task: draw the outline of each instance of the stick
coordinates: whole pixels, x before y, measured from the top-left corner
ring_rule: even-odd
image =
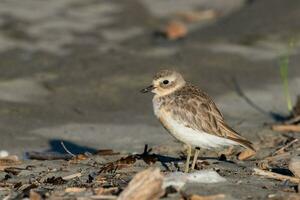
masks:
[[[76,174],[72,174],[67,176],[62,177],[63,180],[70,180],[74,178],[81,177],[82,174],[80,173],[74,173]]]
[[[272,128],[272,130],[280,132],[300,132],[300,126],[298,125],[273,125]]]
[[[292,155],[291,154],[290,152],[285,152],[287,153],[284,153],[272,156],[269,156],[263,159],[264,160],[271,162],[274,161],[282,159],[288,158]]]
[[[267,178],[279,180],[284,181],[288,180],[289,181],[293,183],[295,183],[299,184],[300,182],[300,178],[292,177],[283,175],[268,171],[263,170],[256,168],[254,168],[254,174],[256,175],[263,176]]]
[[[65,146],[62,140],[61,143],[61,144],[65,151],[73,157],[76,157],[76,155],[75,155],[68,150]]]
[[[286,124],[294,124],[299,122],[300,120],[300,115],[298,116],[297,116],[291,119],[284,122]]]
[[[42,160],[57,160],[64,159],[62,160],[69,159],[72,157],[68,154],[58,154],[52,153],[36,152],[27,152],[26,155],[29,159]]]
[[[283,153],[285,149],[289,147],[293,144],[299,141],[297,140],[299,139],[295,139],[293,140],[285,145],[285,146],[282,147],[273,153],[273,155],[275,155]]]

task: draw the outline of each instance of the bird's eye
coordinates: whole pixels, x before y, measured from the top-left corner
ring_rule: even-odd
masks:
[[[165,83],[165,85],[169,83],[169,81],[168,80],[164,80],[163,83],[164,85]]]

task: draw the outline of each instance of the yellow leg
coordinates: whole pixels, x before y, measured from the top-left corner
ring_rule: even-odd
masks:
[[[195,152],[192,165],[191,169],[193,170],[195,166],[199,153],[200,150],[196,148],[195,151]]]
[[[189,169],[189,164],[192,151],[192,147],[190,145],[186,145],[188,146],[187,153],[187,158],[185,168],[185,173],[188,173]]]

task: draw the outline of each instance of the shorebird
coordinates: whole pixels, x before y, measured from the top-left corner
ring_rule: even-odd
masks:
[[[152,84],[141,91],[143,93],[151,92],[155,94],[153,98],[153,108],[156,116],[168,132],[178,140],[187,145],[187,158],[185,166],[185,172],[189,172],[189,164],[192,152],[192,148],[195,148],[195,153],[191,168],[194,169],[199,153],[199,148],[210,149],[217,149],[224,146],[230,146],[239,145],[252,150],[255,151],[251,142],[240,135],[226,124],[223,116],[210,96],[195,86],[190,83],[186,82],[181,74],[172,70],[162,70],[155,75],[153,79]]]

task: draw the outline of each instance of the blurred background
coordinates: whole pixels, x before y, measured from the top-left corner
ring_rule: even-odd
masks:
[[[150,84],[153,76],[159,69],[175,69],[183,73],[185,78],[205,90],[214,98],[230,124],[253,142],[267,132],[262,125],[266,122],[273,122],[280,117],[288,114],[279,69],[283,59],[288,58],[288,71],[289,89],[293,103],[299,93],[300,77],[299,59],[300,17],[300,0],[294,0],[127,0],[22,0],[0,0],[0,150],[5,150],[12,154],[23,155],[28,151],[50,151],[63,152],[60,141],[64,141],[69,150],[75,153],[107,148],[128,152],[142,151],[144,144],[160,148],[170,148],[176,142],[165,131],[154,117],[152,109],[152,94],[140,95],[139,90]]]

